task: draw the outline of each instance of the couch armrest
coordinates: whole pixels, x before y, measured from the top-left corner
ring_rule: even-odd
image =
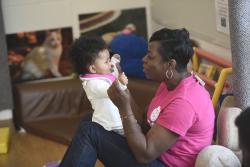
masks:
[[[88,112],[92,111],[90,104],[82,88],[81,83],[78,79],[67,79],[69,80],[64,80],[48,82],[44,82],[34,83],[30,82],[18,84],[14,84],[14,104],[15,102],[14,111],[14,120],[17,127],[21,126],[26,122],[31,122],[48,119],[59,118],[63,118],[79,116],[83,115]]]
[[[235,124],[235,121],[236,117],[243,111],[239,108],[235,107],[222,107],[218,115],[217,122],[217,144],[221,145],[228,148],[234,152],[241,161],[242,159],[242,155],[241,151],[239,147],[238,130]]]

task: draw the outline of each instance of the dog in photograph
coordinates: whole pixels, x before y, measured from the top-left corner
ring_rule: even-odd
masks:
[[[60,58],[62,54],[62,37],[60,29],[55,31],[50,31],[46,32],[46,37],[42,45],[34,48],[31,51],[24,59],[23,66],[23,70],[22,79],[24,80],[28,80],[45,78],[51,75],[55,77],[59,77],[63,75],[59,72],[59,66]]]

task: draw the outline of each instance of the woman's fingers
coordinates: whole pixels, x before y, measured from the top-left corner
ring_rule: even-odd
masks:
[[[126,89],[125,91],[120,89],[120,87],[118,82],[117,80],[114,82],[113,83],[108,90],[108,95],[112,101],[117,107],[121,105],[123,105],[127,103],[128,100],[129,102],[129,93]]]

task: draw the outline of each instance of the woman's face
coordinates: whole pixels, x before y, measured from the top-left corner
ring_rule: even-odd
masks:
[[[162,61],[161,55],[159,54],[158,49],[160,46],[159,42],[155,41],[151,42],[150,42],[148,47],[148,51],[147,55],[143,58],[143,69],[145,74],[148,79],[150,79],[158,81],[163,81],[164,79],[167,66],[166,65],[167,63]]]

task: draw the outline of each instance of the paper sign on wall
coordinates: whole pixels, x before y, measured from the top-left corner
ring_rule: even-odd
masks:
[[[217,31],[223,32],[224,33],[229,34],[229,21],[228,4],[228,0],[215,0],[216,16],[216,25]]]

